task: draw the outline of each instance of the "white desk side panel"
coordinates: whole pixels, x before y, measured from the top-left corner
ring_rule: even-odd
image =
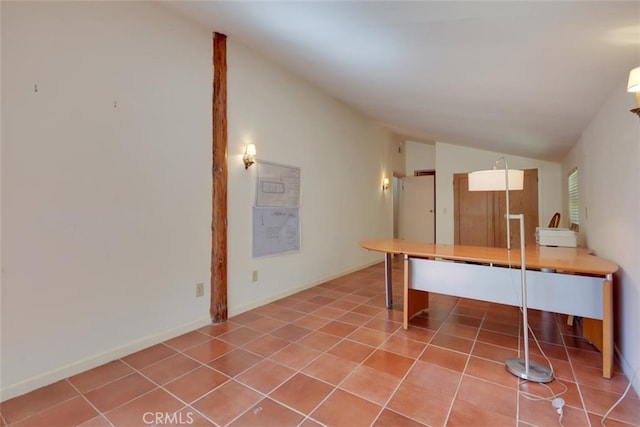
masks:
[[[516,306],[521,306],[521,272],[519,268],[510,268],[416,258],[409,258],[409,287],[414,289]],[[596,319],[603,319],[603,307],[602,294],[603,278],[529,270],[527,270],[527,304],[529,308]]]

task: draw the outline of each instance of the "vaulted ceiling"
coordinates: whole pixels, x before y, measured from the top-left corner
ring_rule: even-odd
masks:
[[[629,70],[640,65],[640,1],[634,1],[335,1],[228,1],[167,1],[169,7],[250,48],[299,75],[333,96],[406,138],[418,141],[441,141],[511,154],[556,161],[562,158],[614,90],[624,91]]]

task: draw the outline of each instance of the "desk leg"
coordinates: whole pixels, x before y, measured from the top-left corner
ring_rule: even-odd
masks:
[[[404,270],[403,289],[403,327],[406,331],[408,329],[408,325],[409,313],[408,315],[409,307],[409,257],[405,253],[404,258],[404,265],[403,272]]]
[[[603,283],[603,308],[602,335],[603,341],[602,345],[603,361],[603,376],[610,379],[612,375],[613,359],[614,354],[613,349],[613,321],[614,323],[613,314],[613,274],[608,274],[605,281]]]
[[[386,307],[390,309],[393,307],[392,284],[392,253],[385,253],[385,281],[386,303]]]
[[[409,288],[410,265],[408,256],[404,254],[404,281],[403,288],[404,292],[403,299],[403,328],[408,330],[408,323],[409,319],[419,312],[429,308],[429,292],[412,289]]]

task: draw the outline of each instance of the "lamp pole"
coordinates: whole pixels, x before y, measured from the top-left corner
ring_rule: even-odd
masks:
[[[529,355],[528,328],[527,290],[526,279],[525,235],[524,222],[524,214],[510,214],[509,189],[509,170],[506,158],[502,157],[495,162],[494,169],[496,169],[500,161],[504,161],[505,169],[506,219],[507,249],[510,253],[511,247],[510,220],[515,219],[519,220],[520,232],[520,255],[521,285],[521,304],[523,320],[524,350],[524,359],[514,358],[508,359],[505,363],[506,369],[513,374],[523,379],[541,383],[549,382],[553,380],[553,373],[548,367],[536,362],[530,362]]]
[[[522,296],[521,298],[522,304],[524,332],[524,350],[525,356],[524,360],[525,364],[525,371],[526,375],[529,375],[529,369],[530,365],[529,358],[528,327],[527,293],[526,276],[525,246],[524,223],[524,214],[515,214],[513,215],[509,215],[509,219],[518,219],[520,228],[521,254],[521,290]]]
[[[511,247],[510,230],[510,213],[509,190],[509,181],[508,164],[506,158],[502,157],[497,160],[494,166],[494,170],[497,167],[498,163],[502,160],[505,166],[505,180],[506,202],[506,214],[505,216],[506,220],[507,248],[510,252]]]
[[[523,320],[524,352],[524,359],[517,358],[513,358],[506,360],[505,365],[507,370],[513,374],[523,379],[540,383],[546,383],[552,381],[554,376],[551,369],[537,362],[531,362],[529,356],[528,327],[528,316],[527,295],[526,272],[525,241],[524,214],[510,214],[507,206],[507,224],[512,219],[518,219],[520,230],[520,255],[521,285],[521,303]],[[508,204],[508,198],[509,188],[507,184],[506,191],[506,199]],[[505,181],[508,182],[508,176]],[[507,239],[510,240],[509,234]],[[504,175],[508,175],[507,171]],[[508,251],[510,246],[508,243]]]

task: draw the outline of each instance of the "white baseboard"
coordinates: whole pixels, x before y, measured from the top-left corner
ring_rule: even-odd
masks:
[[[7,400],[88,370],[144,349],[211,323],[211,319],[207,317],[175,327],[157,334],[147,336],[101,353],[69,364],[5,387],[0,390],[0,402]],[[380,263],[382,260],[376,260],[358,267],[328,276],[322,279],[288,290],[282,293],[248,305],[229,310],[229,317],[234,316],[318,285],[326,282]],[[383,279],[381,276],[381,289],[384,289]]]
[[[636,393],[640,395],[640,367],[633,368],[627,360],[626,360],[617,346],[614,346],[614,351],[619,361],[625,375],[630,383],[631,381],[632,387]]]
[[[286,291],[269,297],[262,300],[251,302],[253,303],[231,309],[229,309],[229,317],[231,317],[270,303],[297,293],[324,283],[329,281],[346,275],[378,264],[383,260],[379,259],[354,268],[338,273],[323,278]],[[384,290],[384,276],[381,276],[381,290]]]
[[[8,386],[0,390],[0,402],[13,398],[58,381],[94,368],[162,342],[199,328],[211,323],[211,319],[207,317],[175,327],[157,334],[147,336],[101,353],[66,365]]]

